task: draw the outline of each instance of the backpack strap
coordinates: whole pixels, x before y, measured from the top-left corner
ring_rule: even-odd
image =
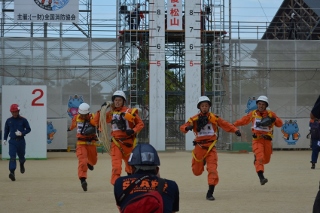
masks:
[[[80,132],[81,135],[83,135],[83,132],[87,122],[89,121],[85,120],[84,121],[84,122]]]
[[[136,180],[127,187],[117,199],[116,202],[119,207],[121,203],[124,199],[131,191],[131,190],[143,180],[149,177],[149,175],[145,175]]]
[[[165,179],[161,178],[158,178],[158,182],[157,191],[162,195],[163,190],[165,183]]]

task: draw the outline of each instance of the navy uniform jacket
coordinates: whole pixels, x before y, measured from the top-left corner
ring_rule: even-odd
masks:
[[[27,119],[19,115],[17,118],[12,117],[8,118],[5,124],[4,135],[4,140],[7,140],[9,134],[10,139],[24,139],[23,137],[31,131],[31,129],[27,120]],[[17,131],[18,129],[22,134],[22,136],[16,136],[15,132]]]
[[[313,206],[313,213],[319,213],[320,211],[320,190],[319,190],[315,199]]]
[[[311,111],[311,112],[314,116],[315,117],[319,119],[320,119],[320,94],[316,101]]]
[[[179,191],[178,186],[175,181],[165,179],[165,184],[164,191],[162,194],[164,209],[164,213],[170,213],[179,211]],[[158,177],[154,175],[150,175],[150,178],[145,179],[138,185],[133,189],[133,193],[131,193],[124,199],[120,205],[121,210],[125,206],[127,202],[133,198],[149,191],[156,190],[155,188],[158,184]],[[114,185],[114,194],[116,199],[120,196],[125,188],[137,179],[145,175],[145,173],[137,173],[127,176],[119,177],[116,181]]]
[[[320,94],[314,105],[311,111],[311,112],[315,118],[320,119]],[[320,189],[317,194],[316,198],[314,202],[313,209],[313,213],[319,213],[320,211]]]

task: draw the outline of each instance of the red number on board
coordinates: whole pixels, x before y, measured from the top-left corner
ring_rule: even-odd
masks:
[[[37,95],[37,97],[33,99],[31,105],[34,106],[44,106],[44,103],[41,103],[37,102],[38,100],[42,98],[44,93],[43,90],[39,89],[34,89],[32,92],[32,94],[34,94],[38,92],[40,93],[38,97]]]

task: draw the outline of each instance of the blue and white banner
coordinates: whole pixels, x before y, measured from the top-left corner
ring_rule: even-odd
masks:
[[[77,23],[79,19],[79,0],[14,0],[14,18],[15,22],[73,22]]]

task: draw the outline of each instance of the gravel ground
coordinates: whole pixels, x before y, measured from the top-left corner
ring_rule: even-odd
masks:
[[[218,168],[220,179],[214,193],[216,201],[207,201],[205,197],[207,189],[207,174],[206,170],[202,175],[197,177],[192,174],[191,167],[191,152],[160,152],[161,165],[160,170],[161,177],[174,180],[178,183],[180,191],[180,212],[187,213],[276,213],[299,213],[312,212],[312,207],[319,185],[320,164],[314,171],[310,169],[310,162],[311,150],[303,151],[274,151],[270,162],[265,168],[265,176],[270,181],[265,185],[261,187],[253,165],[253,153],[238,153],[218,152]],[[74,152],[48,152],[48,160],[27,160],[25,174],[21,174],[16,170],[16,181],[12,182],[8,177],[8,160],[0,160],[0,212],[13,213],[22,212],[26,213],[87,212],[93,213],[98,212],[118,212],[113,195],[113,186],[109,183],[111,168],[110,155],[99,153],[98,162],[93,171],[88,171],[88,191],[84,192],[77,177],[77,159]]]

